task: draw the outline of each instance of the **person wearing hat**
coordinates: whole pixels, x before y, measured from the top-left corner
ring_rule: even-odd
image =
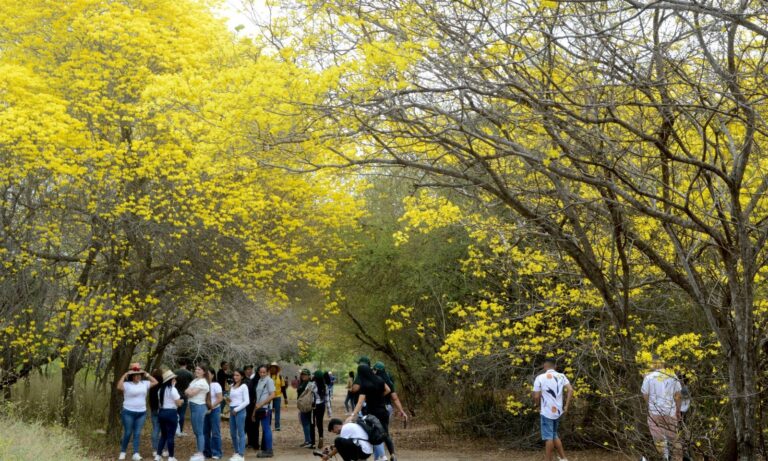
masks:
[[[159,409],[158,418],[160,426],[160,437],[155,452],[154,460],[159,461],[162,459],[160,455],[166,448],[169,456],[168,461],[176,461],[175,454],[175,440],[178,418],[177,409],[182,405],[183,401],[176,387],[176,380],[177,376],[172,370],[166,370],[162,375],[162,383],[157,392]]]
[[[312,410],[304,412],[299,411],[299,417],[304,436],[304,443],[299,446],[303,448],[314,448],[311,439],[311,435],[314,430],[312,427]],[[310,380],[311,373],[310,370],[305,368],[301,370],[300,374],[299,383],[297,389],[297,400],[305,391],[310,386],[315,386]]]
[[[277,362],[272,362],[269,367],[269,373],[274,383],[275,389],[275,396],[272,401],[274,417],[274,431],[280,431],[281,404],[283,395],[282,390],[284,386],[284,381],[280,373],[281,369]]]
[[[147,395],[150,388],[158,384],[157,380],[141,368],[140,363],[132,363],[127,371],[118,381],[116,388],[124,394],[123,408],[121,412],[121,420],[124,430],[121,442],[121,449],[118,460],[125,460],[128,443],[133,436],[133,460],[137,461],[141,459],[139,452],[140,438],[141,431],[146,420],[147,412]],[[147,377],[146,381],[141,378]]]

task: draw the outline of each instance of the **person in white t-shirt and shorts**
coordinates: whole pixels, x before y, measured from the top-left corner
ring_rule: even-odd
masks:
[[[655,357],[654,362],[654,370],[645,376],[642,385],[641,391],[649,409],[648,425],[657,450],[664,458],[678,461],[682,461],[682,449],[678,434],[678,423],[681,419],[682,389],[681,383],[673,371],[665,369],[663,361]]]
[[[545,444],[545,461],[552,461],[555,449],[562,461],[567,461],[563,446],[558,434],[559,425],[569,408],[573,393],[573,388],[565,375],[556,371],[556,358],[546,358],[542,366],[543,372],[535,378],[533,389],[533,396],[534,402],[540,413],[541,437]],[[565,403],[562,399],[565,394]]]

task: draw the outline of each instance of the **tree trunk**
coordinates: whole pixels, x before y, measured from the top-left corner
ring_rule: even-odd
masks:
[[[77,345],[71,350],[67,356],[64,367],[62,370],[62,396],[63,402],[61,420],[63,427],[69,427],[76,405],[76,378],[78,371],[82,368],[84,347]]]

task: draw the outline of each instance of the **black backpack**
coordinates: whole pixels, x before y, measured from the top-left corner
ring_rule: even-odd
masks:
[[[388,433],[387,432],[378,418],[371,414],[369,414],[357,419],[356,423],[364,429],[368,437],[368,442],[373,445],[377,445],[385,442],[388,437]]]

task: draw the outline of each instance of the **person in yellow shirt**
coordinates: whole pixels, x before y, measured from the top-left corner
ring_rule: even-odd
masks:
[[[272,402],[275,420],[274,431],[280,431],[280,422],[282,394],[282,390],[284,386],[284,381],[280,373],[281,369],[277,362],[273,362],[270,364],[269,371],[270,375],[275,385],[275,396]]]

